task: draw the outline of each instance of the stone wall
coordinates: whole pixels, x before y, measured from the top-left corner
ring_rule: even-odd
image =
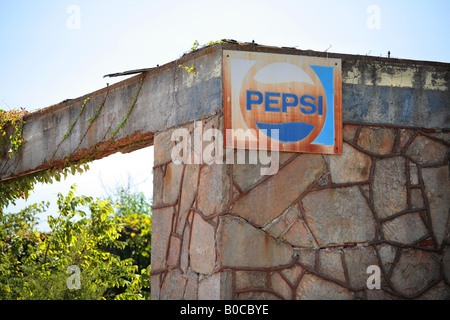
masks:
[[[279,153],[279,172],[271,176],[260,175],[261,164],[227,164],[175,165],[171,160],[171,133],[181,125],[155,133],[154,201],[152,251],[152,299],[450,299],[450,197],[449,182],[450,110],[450,64],[329,53],[329,57],[342,59],[342,79],[343,155]],[[262,46],[251,44],[221,43],[223,49],[328,57],[328,53]],[[223,128],[222,111],[201,117],[204,127]],[[368,289],[369,266],[376,266],[380,269],[381,289]],[[183,125],[193,132],[194,124],[187,119]]]
[[[417,299],[444,299],[450,297],[450,249],[449,210],[450,204],[448,158],[450,134],[445,130],[345,123],[343,128],[344,136],[343,154],[338,156],[294,153],[280,153],[278,173],[272,176],[260,176],[261,164],[189,164],[175,165],[171,160],[171,150],[174,144],[170,139],[173,129],[155,135],[154,198],[152,248],[152,299]],[[381,289],[367,289],[368,269],[372,264],[381,268]],[[223,128],[221,114],[203,120],[205,127]],[[193,124],[187,126],[192,132]]]

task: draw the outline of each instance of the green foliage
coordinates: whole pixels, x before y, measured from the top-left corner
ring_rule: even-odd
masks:
[[[106,99],[106,96],[102,101],[100,105],[97,108],[94,114],[88,121],[88,126],[89,124],[88,130],[98,116],[101,110],[105,103]]]
[[[21,108],[20,110],[13,110],[7,111],[0,109],[0,157],[4,157],[8,154],[10,158],[18,154],[19,149],[24,142],[22,135],[23,124],[24,122],[22,117],[29,113],[25,109]],[[12,128],[12,133],[8,135],[8,128],[11,124]],[[9,144],[9,150],[7,149]]]
[[[55,168],[42,171],[19,177],[9,180],[0,183],[0,215],[9,204],[14,204],[17,199],[21,198],[26,200],[31,192],[34,188],[35,184],[40,183],[53,183],[53,181],[61,181],[62,177],[66,178],[68,174],[74,174],[77,172],[81,173],[89,169],[89,165],[84,160],[76,163],[67,163],[67,166],[63,168]]]
[[[197,50],[199,46],[199,44],[198,40],[195,40],[193,44],[193,45],[190,50],[193,51]]]
[[[124,215],[114,212],[120,206],[109,200],[95,200],[91,197],[75,195],[75,187],[72,187],[67,196],[58,195],[58,216],[48,216],[48,223],[51,231],[47,233],[39,233],[36,229],[36,214],[44,212],[48,205],[44,203],[31,205],[17,214],[8,214],[0,215],[0,283],[0,299],[149,299],[150,277],[149,258],[147,262],[148,268],[139,268],[132,257],[124,258],[113,252],[126,250],[147,252],[138,245],[131,248],[127,242],[123,240],[123,231],[130,226],[144,238],[151,232],[151,219],[136,217],[122,203],[120,207]],[[80,289],[75,289],[68,287],[69,274],[67,273],[69,266],[77,266],[80,270]],[[149,208],[148,204],[139,201],[139,196],[124,195],[119,197],[130,199],[129,203],[135,203],[133,199],[138,199],[136,208]]]
[[[178,67],[183,69],[187,72],[189,73],[194,72],[196,72],[196,69],[193,63],[191,66],[191,67],[184,66],[181,64],[179,65],[178,66]]]
[[[107,200],[117,204],[115,208],[116,221],[121,225],[121,234],[119,240],[126,244],[123,250],[116,250],[116,252],[122,259],[131,258],[138,266],[140,270],[147,269],[151,255],[151,227],[152,223],[151,208],[151,202],[142,192],[138,193],[131,193],[122,188],[116,190],[116,194]]]
[[[122,118],[120,122],[114,129],[110,134],[110,140],[111,138],[113,142],[115,137],[116,136],[121,128],[123,128],[131,113],[131,112],[135,105],[143,85],[144,78],[140,79],[140,84],[137,91],[136,92],[129,108],[128,108],[127,112]]]
[[[90,99],[90,97],[89,96],[86,100],[85,98],[83,105],[81,106],[79,114],[78,114],[76,119],[72,122],[69,128],[66,132],[64,136],[62,137],[62,141],[63,141],[68,138],[70,134],[73,129],[74,126],[83,112],[84,109],[87,103]]]
[[[224,42],[221,40],[213,41],[209,41],[208,43],[201,45],[199,44],[198,40],[195,40],[192,47],[191,47],[190,51],[194,51],[204,47],[220,43]]]
[[[218,43],[222,43],[222,40],[213,41],[209,41],[208,43],[201,45],[199,44],[198,40],[195,40],[191,48],[190,47],[190,52],[192,52],[207,46],[213,45]],[[187,73],[191,73],[191,72],[195,73],[197,71],[193,63],[190,67],[180,64],[179,63],[178,68],[184,69]]]

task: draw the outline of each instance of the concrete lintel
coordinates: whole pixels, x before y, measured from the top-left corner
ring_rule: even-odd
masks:
[[[20,154],[10,159],[6,157],[0,160],[0,181],[53,167],[62,166],[68,157],[71,161],[77,161],[89,155],[98,159],[118,151],[126,152],[152,144],[154,133],[219,112],[222,107],[222,85],[221,74],[222,64],[221,47],[214,46],[186,55],[177,60],[76,99],[68,100],[28,115],[24,118],[23,136],[26,142],[20,149]],[[188,72],[184,69],[177,67],[181,64],[187,66],[195,65],[196,72]]]
[[[446,63],[421,61],[321,52],[291,48],[282,48],[245,43],[224,42],[197,50],[183,56],[179,59],[79,98],[65,101],[26,116],[23,134],[26,144],[22,147],[19,157],[0,159],[0,181],[52,167],[64,165],[64,160],[77,161],[89,155],[97,159],[118,151],[126,152],[144,146],[151,145],[154,133],[184,124],[222,111],[222,50],[237,50],[337,58],[342,58],[343,122],[382,124],[409,127],[440,128],[449,129],[450,117],[450,64]],[[196,72],[188,72],[179,66],[195,66]],[[89,99],[82,110],[84,100]]]

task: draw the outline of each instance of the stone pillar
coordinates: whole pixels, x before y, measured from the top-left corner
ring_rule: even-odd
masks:
[[[173,131],[181,128],[189,130],[193,140],[194,130],[194,124],[189,124],[184,127],[179,127],[156,134],[154,142],[155,154],[152,242],[152,299],[231,299],[231,291],[228,287],[231,283],[231,274],[228,270],[222,269],[218,263],[217,236],[220,215],[229,209],[230,187],[229,167],[225,164],[176,164],[172,161],[171,152],[176,143],[170,139]],[[220,116],[214,116],[201,121],[205,128],[218,127],[222,125]]]
[[[449,297],[448,283],[450,266],[448,250],[449,230],[448,134],[441,130],[427,130],[346,124],[344,128],[344,153],[338,156],[294,153],[280,153],[278,173],[269,177],[261,175],[261,164],[173,164],[170,152],[175,143],[170,140],[172,129],[155,135],[154,197],[152,247],[152,299],[387,299],[410,298],[441,299]],[[368,289],[368,266],[379,266],[381,273],[381,289]],[[222,117],[218,115],[203,120],[203,128],[222,128]],[[193,133],[194,124],[185,127]]]

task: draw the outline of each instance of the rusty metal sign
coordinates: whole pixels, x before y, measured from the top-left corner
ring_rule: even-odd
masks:
[[[261,149],[273,150],[275,145],[279,151],[333,154],[342,154],[342,95],[341,60],[304,56],[224,50],[223,55],[224,116],[225,146],[229,148]]]

